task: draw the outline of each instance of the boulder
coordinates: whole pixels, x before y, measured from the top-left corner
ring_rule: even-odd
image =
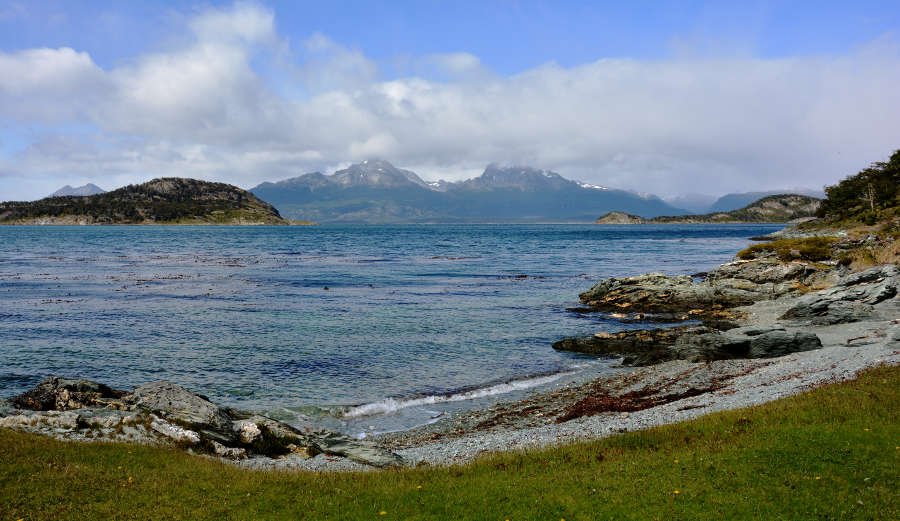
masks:
[[[53,376],[44,379],[33,389],[12,398],[10,402],[19,409],[26,409],[39,411],[80,409],[91,406],[99,406],[114,405],[117,399],[125,395],[124,391],[114,390],[107,386],[93,381],[81,379],[67,379]]]
[[[785,331],[773,331],[752,337],[747,358],[770,358],[782,356],[793,353],[818,349],[822,347],[821,341],[817,335],[807,332],[799,332],[789,333]]]
[[[314,439],[314,446],[322,453],[342,456],[359,463],[377,467],[388,467],[399,466],[403,464],[403,460],[399,455],[370,443],[354,439],[338,433],[322,433]]]
[[[826,325],[855,322],[872,315],[874,305],[896,297],[900,283],[900,269],[892,265],[876,267],[848,276],[829,289],[800,297],[795,304],[782,315],[782,319],[805,322],[816,325]]]
[[[201,441],[200,435],[196,432],[168,422],[154,415],[151,415],[150,429],[177,443],[191,445],[199,444]]]
[[[138,408],[155,414],[172,423],[178,424],[220,443],[231,444],[237,441],[232,428],[232,419],[224,410],[201,395],[193,393],[176,384],[170,382],[160,381],[138,386],[127,400]]]
[[[688,333],[697,333],[708,332],[707,328],[682,326],[673,328],[630,330],[613,333],[601,332],[589,337],[577,337],[560,340],[552,345],[553,349],[601,356],[624,357],[623,364],[636,366],[651,365],[673,359],[673,355],[670,349],[680,337]]]

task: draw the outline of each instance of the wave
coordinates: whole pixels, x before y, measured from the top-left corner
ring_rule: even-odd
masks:
[[[354,418],[392,413],[405,408],[443,403],[465,401],[527,389],[550,383],[563,377],[575,374],[588,364],[575,366],[571,370],[501,383],[463,391],[445,394],[429,395],[406,399],[396,398],[389,398],[348,408],[341,414],[345,418]]]

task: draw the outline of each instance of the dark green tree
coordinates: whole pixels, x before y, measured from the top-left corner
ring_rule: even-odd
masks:
[[[825,191],[827,196],[817,212],[820,217],[839,220],[852,219],[864,222],[875,221],[883,210],[900,206],[900,150],[896,150],[887,162],[876,162],[855,175],[846,178],[835,185],[826,187]]]

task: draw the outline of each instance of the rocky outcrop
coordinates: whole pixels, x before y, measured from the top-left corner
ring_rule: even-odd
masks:
[[[18,408],[40,411],[48,411],[52,410],[63,411],[94,406],[99,406],[103,407],[116,404],[118,399],[125,395],[125,391],[114,390],[105,385],[93,381],[78,379],[68,379],[56,377],[50,377],[45,379],[34,388],[27,392],[14,397],[10,401],[12,405]]]
[[[8,402],[0,401],[0,426],[51,435],[59,438],[80,440],[97,439],[151,443],[173,444],[190,450],[229,459],[294,456],[305,457],[323,454],[345,457],[359,463],[380,467],[401,465],[403,461],[399,456],[373,444],[328,431],[304,431],[274,419],[218,406],[205,397],[170,382],[154,382],[139,386],[131,393],[115,390],[97,382],[50,377],[31,390],[13,398]]]
[[[784,313],[781,318],[787,320],[802,320],[817,325],[825,325],[855,322],[872,315],[872,306],[897,295],[900,284],[900,270],[894,265],[876,267],[850,276],[829,289],[801,297],[798,302]]]
[[[159,416],[167,421],[188,428],[201,434],[206,438],[221,443],[229,444],[236,442],[236,435],[232,429],[233,418],[223,409],[209,401],[206,397],[192,393],[173,383],[161,381],[145,384],[137,387],[127,400],[137,408]]]
[[[591,337],[565,339],[554,344],[554,349],[613,357],[623,357],[623,365],[645,366],[673,360],[684,360],[694,362],[704,362],[714,360],[768,358],[820,348],[822,342],[815,334],[802,332],[789,333],[781,327],[761,328],[738,328],[723,332],[704,327],[678,327],[665,329],[626,331],[615,333],[599,333]]]
[[[727,263],[707,274],[703,280],[697,282],[690,276],[673,276],[657,273],[628,277],[606,279],[580,295],[580,300],[594,311],[685,314],[690,318],[713,317],[728,309],[791,294],[798,294],[803,288],[829,280],[833,276],[831,267],[805,262],[781,262],[772,257]]]
[[[710,332],[707,327],[674,327],[670,328],[630,330],[613,333],[601,332],[589,337],[567,338],[554,343],[552,347],[557,350],[582,353],[608,357],[624,357],[624,365],[648,365],[672,359],[671,349],[683,335],[700,335]]]
[[[879,313],[884,316],[886,310],[876,311],[876,307],[888,302],[887,315],[900,308],[889,307],[900,289],[900,267],[886,265],[838,278],[836,270],[824,270],[808,263],[753,260],[726,264],[709,274],[703,282],[696,282],[688,276],[674,277],[655,273],[636,277],[606,279],[581,297],[593,309],[630,309],[658,312],[678,313],[691,306],[698,306],[686,313],[691,318],[707,318],[710,309],[779,298],[787,310],[764,324],[737,327],[707,320],[703,326],[684,326],[665,329],[647,329],[597,333],[590,337],[570,338],[554,343],[554,349],[612,357],[621,357],[623,365],[644,366],[674,360],[701,362],[714,360],[768,358],[820,348],[822,344],[818,336],[805,330],[811,327],[860,321]],[[837,280],[829,289],[801,294],[806,284],[825,283]]]

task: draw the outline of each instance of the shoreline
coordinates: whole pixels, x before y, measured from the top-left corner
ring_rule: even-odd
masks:
[[[900,365],[900,268],[888,264],[852,274],[834,264],[775,260],[770,254],[758,258],[724,263],[696,282],[695,277],[654,274],[602,280],[580,297],[590,312],[605,312],[623,322],[652,323],[666,314],[662,330],[670,339],[631,329],[624,337],[604,332],[552,347],[620,359],[623,365],[646,365],[547,390],[531,391],[523,398],[508,397],[490,406],[453,412],[431,423],[405,431],[373,435],[364,440],[307,426],[295,427],[258,414],[221,407],[168,381],[145,384],[131,392],[114,390],[95,382],[49,378],[31,391],[0,403],[0,425],[76,441],[104,440],[179,446],[248,469],[288,469],[326,471],[371,470],[375,467],[462,464],[490,452],[530,449],[604,437],[618,433],[681,421],[713,412],[750,406],[796,394],[822,384],[850,379],[863,369],[883,364]],[[762,339],[767,348],[751,355]],[[740,344],[744,352],[723,352]],[[702,326],[677,326],[681,323],[702,322]],[[641,356],[633,356],[636,341]]]
[[[825,384],[850,380],[863,370],[882,365],[900,365],[900,319],[895,318],[900,307],[894,298],[880,305],[876,317],[849,324],[789,327],[788,331],[812,331],[822,339],[822,348],[774,358],[719,360],[708,362],[671,361],[645,367],[627,369],[622,373],[531,395],[519,400],[503,401],[492,407],[454,414],[435,423],[401,432],[379,435],[371,439],[402,457],[406,466],[426,465],[441,466],[463,464],[490,453],[528,450],[602,438],[626,432],[680,422],[715,412],[750,407],[807,391]],[[608,412],[556,423],[558,416],[574,403],[597,392],[598,388],[635,393],[648,389],[656,391],[664,403],[642,408],[640,403],[633,405],[638,411]],[[350,461],[321,455],[306,459],[290,457],[277,460],[253,458],[228,462],[243,468],[330,471],[365,471],[373,468]],[[770,301],[764,301],[738,309],[747,314],[746,324],[770,323],[796,300],[797,296]]]

